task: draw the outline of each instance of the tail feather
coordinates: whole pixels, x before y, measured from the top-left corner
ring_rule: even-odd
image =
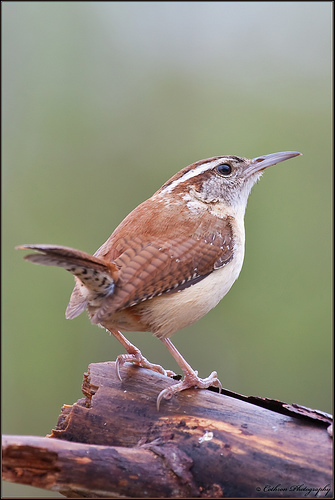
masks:
[[[88,261],[90,263],[90,267],[99,270],[107,270],[107,264],[100,259],[92,256],[86,253],[69,247],[52,245],[38,244],[34,245],[21,245],[16,247],[16,249],[28,249],[35,250],[42,253],[36,254],[29,254],[24,257],[25,259],[37,264],[41,264],[53,266],[63,267],[69,271],[70,263],[87,265]]]
[[[66,310],[65,315],[66,319],[73,319],[81,314],[86,308],[88,304],[88,302],[86,298],[82,295],[80,291],[80,286],[76,285],[71,295],[69,303]]]
[[[35,245],[22,245],[15,248],[20,249],[31,249],[41,253],[29,254],[23,258],[37,264],[61,267],[70,272],[80,280],[90,292],[109,295],[113,293],[115,280],[117,280],[118,270],[115,264],[103,261],[102,259],[90,255],[84,252],[69,247],[50,245],[39,244]]]

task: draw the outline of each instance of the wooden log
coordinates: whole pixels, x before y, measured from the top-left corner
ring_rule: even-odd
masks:
[[[122,382],[116,377],[114,362],[90,364],[82,386],[85,397],[71,406],[64,405],[56,427],[48,437],[8,436],[4,438],[3,459],[3,477],[7,480],[58,491],[68,497],[105,498],[159,498],[286,497],[331,496],[332,472],[332,441],[327,430],[332,418],[320,412],[271,400],[244,397],[233,393],[221,394],[207,390],[191,389],[178,394],[168,401],[162,400],[159,413],[156,408],[156,399],[159,391],[176,381],[151,371],[125,364],[121,370]]]

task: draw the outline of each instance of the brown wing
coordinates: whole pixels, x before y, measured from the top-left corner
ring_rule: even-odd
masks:
[[[100,323],[106,315],[137,304],[143,301],[162,294],[175,292],[193,284],[206,277],[209,273],[226,265],[233,258],[233,236],[231,226],[227,224],[223,234],[207,234],[205,238],[187,237],[177,237],[166,242],[157,241],[144,242],[139,236],[132,239],[124,239],[120,242],[125,250],[114,262],[119,269],[119,277],[113,294],[104,300],[102,305],[91,320],[95,323]]]

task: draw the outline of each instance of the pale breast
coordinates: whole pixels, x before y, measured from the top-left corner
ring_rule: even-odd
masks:
[[[214,308],[228,292],[240,273],[242,267],[244,254],[244,246],[238,248],[232,261],[222,268],[212,272],[208,276],[198,283],[182,291],[172,294],[154,298],[145,304],[137,306],[139,312],[142,317],[143,321],[150,325],[150,329],[156,336],[161,338],[172,336],[175,332],[196,322]]]

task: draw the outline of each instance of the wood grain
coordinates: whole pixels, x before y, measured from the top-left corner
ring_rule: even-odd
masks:
[[[286,497],[331,496],[332,472],[332,441],[327,431],[330,419],[326,416],[318,418],[309,417],[307,408],[304,415],[286,410],[287,414],[262,407],[239,398],[210,391],[191,389],[176,395],[169,401],[163,401],[159,413],[156,408],[156,398],[159,391],[175,381],[157,373],[125,364],[121,371],[122,383],[116,378],[115,363],[90,364],[83,383],[84,397],[71,406],[65,405],[55,428],[48,437],[8,436],[4,438],[3,461],[3,479],[58,491],[69,497],[106,498],[211,498],[234,497],[266,498]]]

